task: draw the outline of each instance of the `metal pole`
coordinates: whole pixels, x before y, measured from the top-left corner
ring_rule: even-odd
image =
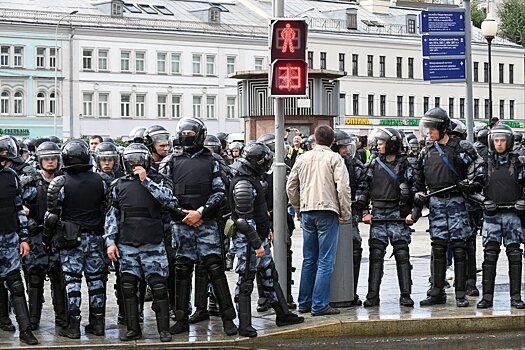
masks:
[[[491,43],[493,39],[492,37],[487,37],[486,39],[488,43],[488,76],[489,96],[489,123],[490,123],[493,116],[493,109],[492,88],[492,69],[491,48]]]
[[[471,0],[465,0],[463,1],[465,12],[465,50],[466,94],[466,116],[467,138],[469,142],[474,142],[473,113],[473,93],[472,70],[472,52],[471,48],[472,36],[471,3]]]
[[[285,155],[284,152],[284,102],[282,98],[274,98],[274,104],[275,126],[275,159],[273,177],[274,188],[273,189],[273,213],[274,235],[274,260],[279,277],[279,282],[286,297],[287,294],[287,256],[286,251],[287,247],[286,202],[286,166],[284,162]],[[284,0],[273,0],[273,17],[284,17]]]
[[[69,45],[70,50],[69,51],[69,55],[70,59],[69,64],[69,75],[70,79],[69,90],[69,104],[70,102],[69,111],[69,138],[74,138],[74,112],[73,114],[74,109],[74,105],[73,82],[73,63],[74,61],[73,56],[74,50],[73,46],[74,28],[71,28],[71,33]]]

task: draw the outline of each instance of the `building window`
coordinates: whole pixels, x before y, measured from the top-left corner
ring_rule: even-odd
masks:
[[[121,113],[121,117],[130,117],[130,102],[131,96],[128,94],[124,94],[126,95],[121,95],[120,109]]]
[[[108,106],[109,100],[109,94],[105,93],[101,93],[99,94],[98,95],[98,113],[99,117],[108,117],[109,115],[109,110]]]
[[[489,99],[484,99],[484,112],[485,118],[490,119],[490,106]]]
[[[23,112],[23,93],[19,91],[16,91],[14,95],[14,114],[17,115],[21,115]]]
[[[504,83],[504,65],[505,64],[501,63],[499,65],[499,83]]]
[[[45,114],[45,94],[42,92],[41,92],[37,94],[36,109],[36,114],[41,116]]]
[[[49,105],[49,112],[53,114],[55,114],[55,109],[56,103],[55,94],[53,91],[51,94],[50,92]]]
[[[232,74],[235,72],[235,68],[236,58],[235,56],[227,56],[227,75]]]
[[[479,80],[479,76],[478,78],[479,72],[479,62],[474,62],[473,65],[473,80],[474,82],[478,82]]]
[[[479,114],[480,116],[479,109],[479,99],[474,99],[474,112],[473,110],[474,118],[480,119],[479,118]]]
[[[83,69],[86,70],[93,70],[93,50],[91,49],[83,49]]]
[[[141,94],[142,95],[136,95],[136,99],[135,104],[136,108],[135,109],[135,116],[138,117],[144,117],[145,115],[145,95]]]
[[[423,99],[423,109],[422,114],[425,114],[429,109],[429,97],[427,96],[426,95]]]
[[[167,73],[166,70],[166,61],[167,53],[162,52],[158,52],[160,53],[157,53],[157,73],[159,74],[163,74]]]
[[[166,118],[167,114],[166,112],[167,106],[167,96],[165,95],[158,95],[157,104],[157,117],[162,118]]]
[[[135,72],[140,73],[144,73],[145,71],[145,52],[141,51],[142,52],[135,52]]]
[[[358,76],[358,55],[356,54],[352,54],[352,75],[354,76]]]
[[[372,77],[373,75],[373,60],[374,56],[372,55],[368,55],[367,58],[367,76]]]
[[[403,96],[397,96],[397,115],[398,117],[402,117],[403,115]]]
[[[489,67],[487,62],[484,62],[484,80],[483,82],[487,83],[489,79]]]
[[[196,75],[200,75],[201,73],[201,54],[194,54],[193,53],[192,58],[193,74]]]
[[[201,118],[201,112],[202,96],[193,96],[193,117],[197,118]]]
[[[509,100],[509,117],[510,119],[514,119],[515,117],[515,101],[513,100]]]
[[[215,110],[215,103],[216,97],[214,96],[207,96],[206,101],[206,117],[209,119],[216,119]]]
[[[454,118],[454,98],[452,97],[453,98],[449,98],[448,105],[448,114],[450,118]]]
[[[374,116],[374,95],[368,95],[367,108],[368,116]]]
[[[227,118],[235,118],[237,117],[236,112],[236,97],[232,96],[228,96],[230,97],[227,97]]]
[[[307,57],[308,61],[308,66],[313,69],[313,55],[314,55],[313,51],[308,51]]]
[[[386,95],[380,95],[380,116],[386,116]]]
[[[339,71],[345,71],[345,54],[343,53],[339,53]]]
[[[459,117],[461,118],[465,118],[465,98],[460,98],[459,113],[460,113]]]
[[[416,20],[414,19],[408,19],[408,23],[407,28],[408,33],[412,33],[410,34],[416,33]]]
[[[380,61],[380,77],[385,77],[386,75],[386,56],[380,56]]]
[[[215,56],[213,55],[207,55],[206,58],[206,75],[209,76],[214,76],[215,74]]]
[[[56,55],[55,48],[49,48],[49,68],[53,68],[54,70],[56,63],[57,65],[56,59]]]
[[[321,52],[320,55],[320,69],[326,69],[326,57],[327,53],[325,52]]]
[[[8,67],[9,66],[10,48],[11,50],[10,46],[1,46],[0,49],[0,66],[4,67]]]
[[[397,57],[396,60],[396,74],[397,78],[402,78],[402,57]]]
[[[434,107],[440,107],[440,97],[435,97],[435,100]]]
[[[181,96],[177,95],[173,95],[171,99],[171,117],[174,118],[181,118]]]
[[[499,100],[499,118],[501,119],[505,118],[505,100]]]
[[[93,93],[83,93],[83,116],[93,116]]]
[[[180,53],[171,53],[171,74],[180,74]]]
[[[129,51],[121,51],[121,71],[124,72],[129,72],[130,70],[130,60],[131,52]]]
[[[45,68],[46,56],[46,48],[40,47],[37,48],[36,63],[36,68]]]
[[[260,57],[256,57],[254,61],[254,64],[255,70],[262,70],[263,68],[264,58]]]
[[[23,65],[23,47],[16,46],[15,48],[14,46],[14,67],[22,67]]]
[[[409,109],[408,116],[410,117],[414,117],[415,115],[415,97],[413,96],[409,96]]]
[[[0,98],[0,114],[9,114],[9,108],[10,96],[9,92],[5,91],[1,93]]]
[[[408,77],[409,79],[413,79],[414,77],[414,58],[409,57],[408,60]]]
[[[509,64],[509,84],[514,84],[514,64]]]
[[[98,53],[98,70],[104,71],[108,70],[108,50],[99,50]]]
[[[352,97],[353,116],[354,115],[356,116],[359,115],[359,94],[353,94]]]
[[[112,16],[121,17],[123,13],[123,7],[121,3],[117,2],[114,2],[111,4]]]

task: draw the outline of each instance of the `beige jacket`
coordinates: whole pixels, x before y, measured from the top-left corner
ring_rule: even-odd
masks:
[[[305,152],[301,157],[298,157],[291,171],[287,184],[286,189],[291,203],[297,213],[316,210],[329,210],[335,212],[346,221],[351,219],[351,190],[349,184],[349,175],[343,159],[339,154],[332,151],[328,146],[316,145],[312,151]]]

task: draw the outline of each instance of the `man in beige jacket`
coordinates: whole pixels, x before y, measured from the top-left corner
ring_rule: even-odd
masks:
[[[351,219],[351,191],[349,185],[349,176],[342,157],[332,151],[330,147],[334,139],[334,132],[331,127],[323,125],[316,128],[315,133],[316,145],[313,150],[299,157],[291,171],[287,184],[287,192],[292,205],[301,221],[301,226],[303,230],[303,260],[298,302],[300,313],[311,312],[313,316],[336,314],[340,311],[329,306],[331,275],[334,267],[340,223]]]

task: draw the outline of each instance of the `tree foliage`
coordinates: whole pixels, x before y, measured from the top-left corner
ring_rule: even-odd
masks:
[[[500,35],[520,45],[525,46],[525,0],[506,0],[498,7],[498,15],[500,19],[499,27],[500,31]]]
[[[478,28],[481,28],[481,24],[486,17],[486,13],[484,9],[480,8],[477,0],[473,0],[471,4],[471,18],[474,26]]]

